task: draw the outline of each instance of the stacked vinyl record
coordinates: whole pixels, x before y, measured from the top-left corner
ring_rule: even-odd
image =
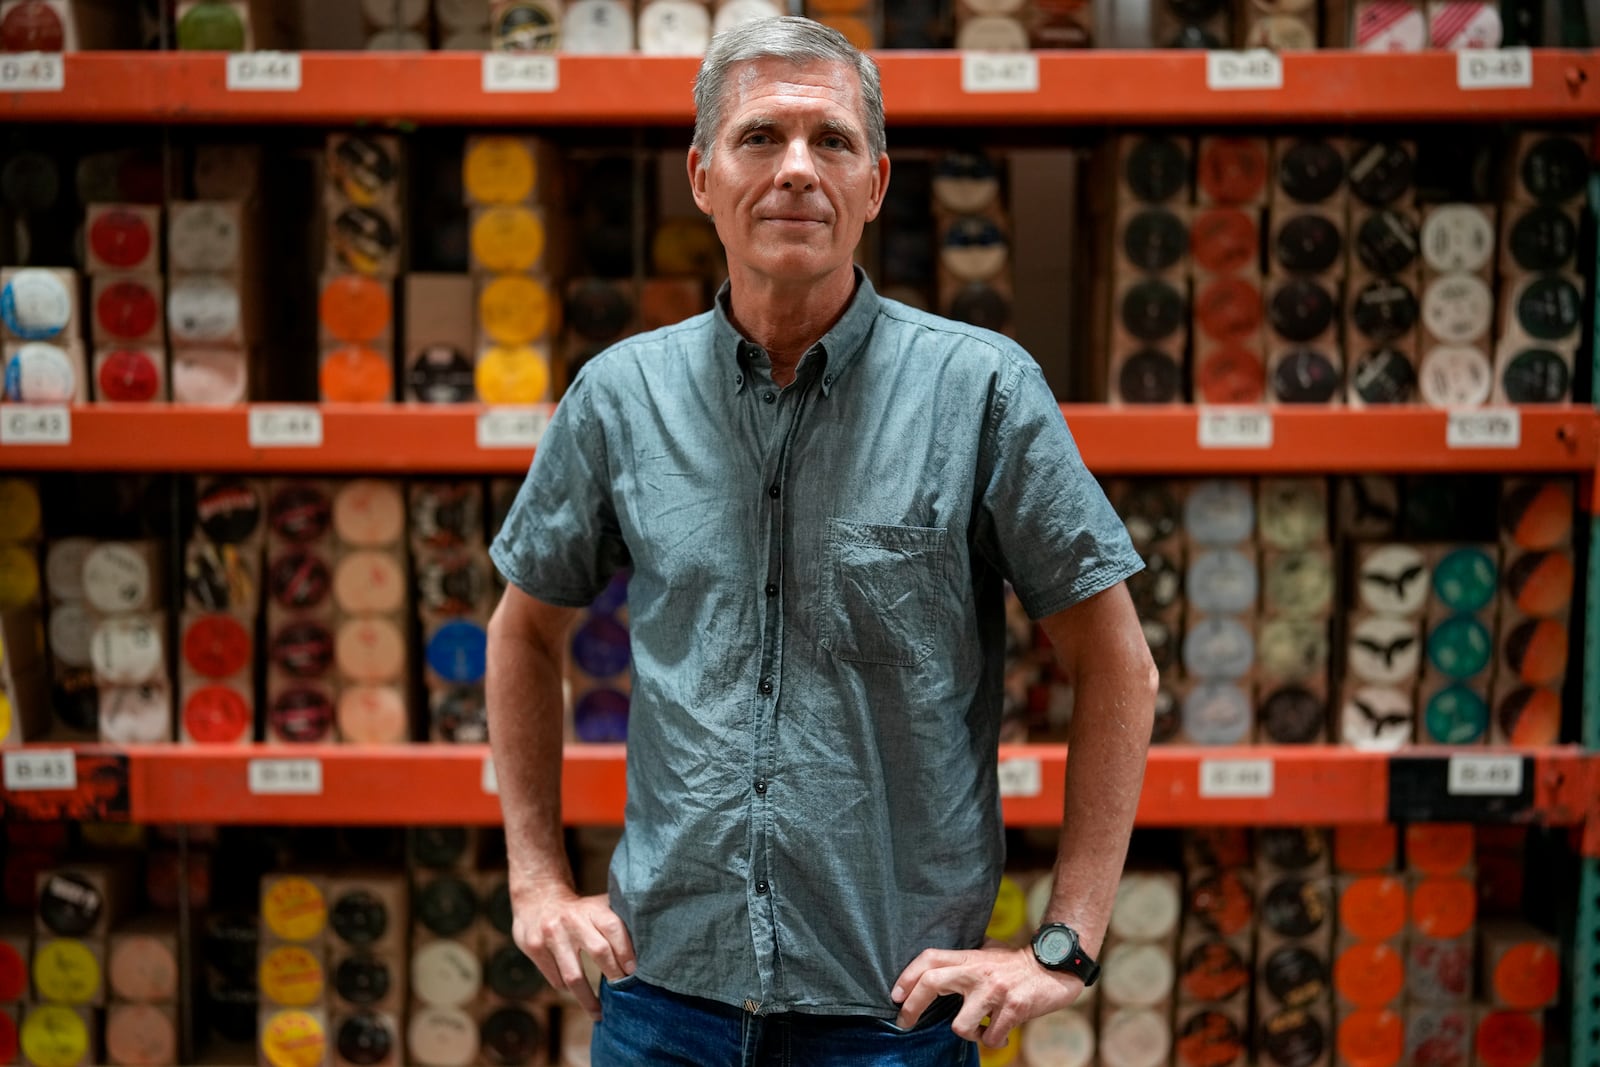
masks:
[[[160,255],[161,207],[127,204],[90,204],[85,221],[85,261],[90,283],[89,290],[94,392],[98,400],[122,403],[142,403],[167,399],[169,395],[165,338],[164,289]]]
[[[255,716],[255,633],[260,604],[263,552],[268,522],[264,483],[257,480],[227,477],[198,480],[196,491],[194,530],[185,552],[182,613],[180,619],[179,715],[181,740],[209,744],[238,744],[253,741]]]
[[[1356,141],[1350,155],[1350,220],[1347,264],[1349,277],[1345,307],[1345,337],[1349,366],[1345,395],[1352,407],[1413,402],[1417,395],[1418,333],[1421,253],[1419,216],[1414,201],[1415,145],[1403,140]]]
[[[1115,247],[1110,298],[1110,374],[1108,398],[1112,403],[1160,405],[1184,400],[1183,368],[1188,326],[1188,301],[1190,150],[1185,141],[1162,135],[1130,135],[1118,138],[1114,150],[1117,166]]]
[[[43,585],[38,564],[43,514],[37,487],[31,480],[7,477],[0,479],[0,748],[41,739],[49,726],[49,666],[44,643],[39,637],[44,622]]]
[[[406,520],[403,492],[398,482],[356,478],[341,485],[334,494],[332,512],[335,552],[331,586],[335,611],[334,662],[339,687],[335,715],[338,734],[344,741],[372,744],[404,742],[410,739],[410,636],[412,629],[410,585],[407,579]]]
[[[1008,334],[1012,332],[1014,291],[1012,281],[1011,225],[1002,194],[1003,182],[999,161],[980,150],[959,150],[948,153],[936,163],[932,184],[934,225],[938,243],[937,274],[938,311],[956,320]]]
[[[324,400],[345,403],[382,403],[394,399],[394,281],[403,268],[403,213],[401,141],[396,136],[364,134],[330,134],[326,152],[327,258],[319,305],[319,327],[322,353],[319,371],[319,396]]]
[[[425,672],[431,740],[455,743],[483,743],[488,739],[483,683],[486,662],[486,627],[493,604],[492,569],[483,540],[484,501],[481,485],[473,482],[417,482],[409,486],[411,517],[409,533],[416,575],[416,602],[422,625]]]

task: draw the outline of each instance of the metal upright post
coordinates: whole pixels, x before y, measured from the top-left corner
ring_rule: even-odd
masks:
[[[1591,854],[1582,858],[1572,961],[1573,1032],[1571,1061],[1577,1067],[1600,1067],[1600,855]],[[1585,616],[1581,722],[1582,743],[1592,756],[1600,752],[1600,470],[1595,471],[1589,497],[1591,531]],[[1589,196],[1590,212],[1600,218],[1600,175],[1590,175]],[[1584,839],[1590,845],[1600,841],[1600,828],[1594,825],[1598,810],[1592,802]],[[1591,343],[1595,372],[1595,403],[1600,407],[1600,345]],[[1600,340],[1600,300],[1592,293],[1595,338]],[[1600,269],[1600,250],[1595,265]]]

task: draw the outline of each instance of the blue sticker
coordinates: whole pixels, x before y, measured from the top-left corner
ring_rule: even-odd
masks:
[[[15,336],[30,341],[50,340],[60,335],[66,326],[65,320],[53,326],[42,325],[28,326],[20,322],[16,305],[15,286],[16,278],[0,289],[0,319]]]
[[[571,646],[574,663],[585,674],[594,678],[609,678],[626,670],[632,661],[628,630],[610,617],[599,616],[588,619],[574,635]]]
[[[4,376],[4,399],[8,401],[21,402],[25,399],[22,395],[21,370],[21,358],[20,353],[11,358],[6,364]]]
[[[440,627],[427,644],[426,657],[429,668],[444,681],[459,684],[470,684],[480,681],[484,676],[486,668],[486,633],[479,624],[462,620],[454,620]]]

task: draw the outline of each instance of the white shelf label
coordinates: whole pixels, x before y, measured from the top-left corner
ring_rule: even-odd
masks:
[[[1523,790],[1523,759],[1518,756],[1490,756],[1452,755],[1448,761],[1447,792],[1451,795],[1480,796],[1515,796]]]
[[[1270,448],[1273,443],[1273,416],[1268,410],[1255,408],[1218,408],[1199,411],[1197,437],[1201,448],[1252,448],[1261,449]]]
[[[254,448],[295,447],[320,447],[323,442],[323,429],[321,412],[317,408],[308,406],[274,405],[251,407],[249,411],[248,442]]]
[[[496,768],[491,757],[486,756],[483,761],[482,772],[482,789],[485,794],[498,795],[498,784]]]
[[[1203,798],[1270,798],[1274,792],[1274,765],[1271,759],[1215,760],[1201,760],[1199,771],[1199,796]]]
[[[532,407],[497,407],[484,411],[478,416],[476,426],[477,446],[481,449],[510,448],[532,448],[538,445],[550,420],[548,409]]]
[[[520,92],[543,93],[555,92],[559,86],[558,59],[552,55],[531,55],[508,53],[484,53],[482,61],[482,88],[484,92]]]
[[[1532,50],[1526,46],[1501,49],[1468,49],[1457,52],[1458,66],[1457,72],[1458,88],[1464,90],[1532,88]]]
[[[248,764],[248,790],[253,795],[320,795],[323,791],[323,769],[320,759],[251,759]]]
[[[17,750],[4,753],[4,786],[9,791],[72,790],[77,787],[75,756],[71,750]]]
[[[0,404],[0,443],[23,445],[71,445],[71,415],[68,407],[60,405]]]
[[[0,55],[0,92],[58,92],[64,90],[64,63],[60,53],[29,52],[4,55]]]
[[[1040,760],[1031,758],[1002,759],[998,765],[998,775],[999,791],[1001,797],[1036,797],[1042,793],[1042,770]]]
[[[1283,67],[1281,58],[1273,52],[1259,49],[1247,51],[1211,51],[1207,53],[1207,88],[1211,90],[1274,90],[1283,88]]]
[[[962,90],[967,93],[993,93],[998,92],[1037,93],[1040,88],[1038,57],[1032,53],[976,52],[963,52],[961,58],[961,78]]]
[[[257,91],[298,92],[302,87],[301,56],[294,52],[259,51],[232,54],[227,57],[226,88],[230,91]]]
[[[1451,449],[1495,448],[1514,449],[1520,447],[1520,411],[1515,408],[1488,408],[1473,410],[1450,411],[1447,424],[1446,445]]]

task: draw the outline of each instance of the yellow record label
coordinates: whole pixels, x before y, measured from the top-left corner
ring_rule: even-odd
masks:
[[[291,876],[276,881],[263,898],[261,907],[263,919],[274,936],[287,941],[307,941],[321,934],[326,924],[327,910],[323,895],[316,885],[303,877]]]
[[[1022,1027],[1018,1026],[1010,1030],[1005,1043],[1001,1048],[995,1049],[980,1045],[980,1067],[1008,1067],[1018,1061],[1021,1050]]]
[[[11,541],[28,539],[37,534],[41,520],[41,506],[36,488],[30,483],[18,478],[0,478],[0,540]]]
[[[481,355],[475,373],[478,395],[487,404],[530,404],[544,401],[550,382],[548,361],[541,351],[529,345],[511,346],[491,346]]]
[[[500,206],[489,208],[480,213],[473,223],[470,238],[474,257],[483,267],[496,272],[526,272],[538,264],[544,251],[545,231],[541,221],[533,210],[524,206]]]
[[[265,955],[260,964],[259,977],[260,991],[265,999],[276,1004],[295,1007],[311,1006],[321,998],[324,985],[324,973],[321,961],[310,951],[298,945],[277,946]]]
[[[74,1067],[86,1058],[89,1050],[89,1031],[82,1017],[70,1008],[55,1004],[29,1006],[21,1029],[20,1043],[27,1062],[37,1067]]]
[[[261,1049],[270,1067],[320,1067],[326,1052],[326,1036],[323,1025],[317,1017],[305,1011],[290,1010],[276,1013],[263,1025],[260,1038]]]
[[[71,1005],[86,1005],[92,1002],[100,986],[101,969],[98,961],[86,945],[75,939],[59,939],[48,942],[37,949],[34,956],[33,975],[37,994],[42,1000]]]
[[[986,931],[986,937],[1001,941],[1012,941],[1022,929],[1026,918],[1027,906],[1026,896],[1018,884],[1010,877],[1002,877],[991,918]]]
[[[521,345],[544,337],[551,329],[552,300],[548,288],[535,279],[524,275],[502,275],[489,282],[479,294],[479,316],[484,333],[496,343],[506,345]]]
[[[463,178],[466,191],[472,202],[488,205],[522,203],[534,193],[537,177],[535,158],[527,142],[509,135],[476,138],[468,148],[463,165]]]
[[[684,276],[709,277],[720,272],[722,264],[722,248],[713,226],[704,220],[682,218],[665,220],[657,227],[652,243],[652,255],[656,273],[665,276]]]
[[[32,602],[38,594],[40,579],[37,562],[32,551],[26,547],[18,545],[0,545],[0,610],[24,606]]]
[[[13,717],[10,699],[4,691],[0,689],[0,743],[5,743],[12,740],[11,733],[13,726]]]

